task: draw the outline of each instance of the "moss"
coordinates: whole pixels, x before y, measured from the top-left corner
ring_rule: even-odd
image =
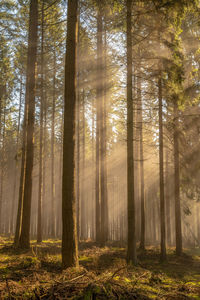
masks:
[[[88,243],[88,248],[84,246],[79,252],[80,256],[79,260],[82,267],[76,268],[72,268],[62,271],[61,266],[61,256],[60,252],[54,253],[60,246],[60,241],[56,240],[48,240],[36,247],[41,251],[30,251],[26,253],[18,252],[6,246],[11,244],[9,240],[2,242],[3,246],[0,250],[0,294],[4,295],[7,293],[6,286],[7,280],[9,285],[11,294],[14,299],[25,299],[48,298],[52,297],[52,291],[58,294],[58,298],[67,297],[71,299],[90,299],[95,295],[96,299],[130,299],[161,299],[167,299],[164,295],[174,295],[174,298],[180,297],[185,298],[189,296],[193,299],[200,299],[199,295],[200,289],[200,260],[195,258],[194,252],[178,259],[173,253],[173,249],[168,249],[168,264],[161,264],[159,260],[159,252],[157,248],[147,248],[145,254],[139,254],[139,266],[135,267],[127,266],[125,262],[126,253],[125,249],[116,247],[107,247],[101,248]]]
[[[79,261],[82,262],[83,261],[90,262],[94,259],[92,257],[82,256],[80,258],[79,256]]]

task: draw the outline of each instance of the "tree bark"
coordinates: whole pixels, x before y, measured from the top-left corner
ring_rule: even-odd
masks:
[[[86,199],[85,194],[86,196],[85,183],[85,95],[84,90],[83,88],[82,95],[82,170],[81,183],[82,187],[81,204],[81,239],[84,240],[87,238],[87,229],[86,222],[87,224],[86,213]]]
[[[175,195],[175,221],[176,241],[176,253],[179,257],[182,253],[182,238],[181,219],[181,215],[180,194],[180,176],[179,155],[179,129],[178,127],[179,123],[178,112],[178,108],[177,99],[175,99],[174,106],[174,181],[175,191],[174,189]]]
[[[106,30],[104,27],[104,52],[103,49],[103,33],[102,18],[102,14],[100,13],[100,19],[101,18],[100,22],[101,22],[99,30],[101,30],[100,34],[99,43],[99,52],[101,61],[100,63],[100,67],[99,71],[102,73],[99,75],[102,80],[100,83],[101,92],[100,96],[101,98],[99,99],[101,108],[100,109],[101,118],[100,120],[101,124],[100,135],[100,154],[101,164],[100,168],[101,178],[101,231],[101,244],[104,246],[108,238],[108,204],[107,181],[107,172],[106,141],[106,120],[107,110],[106,106],[107,88],[107,83],[106,76],[107,78],[106,69]],[[99,7],[100,12],[102,7]],[[103,55],[104,57],[104,63],[103,60]],[[105,22],[104,25],[105,28]]]
[[[164,189],[164,169],[163,150],[163,121],[162,102],[162,83],[161,74],[159,74],[158,85],[159,115],[159,159],[160,179],[160,214],[161,234],[161,259],[162,261],[166,260],[166,237],[165,218],[165,208]]]
[[[145,203],[144,184],[144,168],[143,141],[143,113],[142,104],[141,85],[141,78],[138,78],[138,89],[139,87],[138,93],[139,99],[138,97],[139,121],[139,129],[140,155],[140,178],[141,182],[140,187],[140,200],[141,218],[141,223],[140,242],[140,248],[141,250],[145,250]]]
[[[62,264],[63,268],[78,266],[78,246],[77,239],[76,216],[75,187],[75,119],[76,97],[76,55],[77,33],[77,16],[78,0],[68,0],[67,34],[67,48],[65,66],[65,93],[64,97],[65,101],[64,118],[64,127],[63,150],[63,171],[62,194],[62,221],[63,225],[62,238]]]
[[[134,176],[133,143],[133,110],[132,87],[132,29],[131,31],[132,25],[131,15],[132,9],[132,0],[127,0],[127,193],[128,215],[128,228],[127,261],[128,263],[137,264],[136,246],[135,225],[135,209],[134,188]]]
[[[98,80],[97,87],[96,111],[96,181],[95,185],[96,189],[96,242],[100,242],[102,237],[101,234],[101,206],[102,208],[101,202],[102,200],[100,196],[101,186],[101,153],[100,149],[101,125],[101,105],[100,103],[102,100],[103,95],[102,78],[100,78],[102,75],[102,70],[101,72],[102,64],[102,20],[101,5],[99,0],[98,1],[98,5],[97,26],[97,76]]]
[[[44,157],[43,136],[43,125],[44,105],[44,90],[43,92],[44,84],[44,34],[44,1],[42,1],[42,10],[41,31],[41,78],[40,93],[41,91],[40,100],[40,139],[39,160],[39,177],[38,198],[38,206],[37,227],[37,241],[38,243],[42,242],[42,211],[43,183],[43,163]]]
[[[169,152],[167,148],[166,151],[166,156],[165,173],[165,185],[166,189],[165,190],[166,208],[166,231],[167,245],[170,246],[172,245],[172,222],[171,217],[172,219],[171,210],[171,196],[169,191],[170,191],[169,167]]]
[[[14,231],[14,227],[15,225],[14,221],[15,217],[14,218],[15,212],[15,203],[16,197],[17,179],[18,159],[19,144],[20,130],[21,115],[22,99],[22,95],[23,77],[21,73],[20,80],[20,86],[19,107],[18,118],[17,135],[16,155],[15,159],[16,159],[15,165],[14,178],[14,184],[13,193],[12,204],[11,219],[10,226],[11,232],[13,235]]]
[[[19,243],[20,248],[30,248],[30,225],[31,207],[32,185],[33,155],[34,157],[34,145],[33,136],[34,132],[35,110],[35,88],[36,66],[37,42],[38,13],[38,0],[30,0],[29,25],[29,29],[28,50],[27,73],[26,94],[27,92],[28,110],[27,130],[26,143],[27,146],[26,151],[26,157],[25,166],[26,170],[25,174],[24,195],[21,233]]]
[[[27,123],[27,110],[28,106],[26,98],[25,100],[24,118],[23,131],[22,148],[21,150],[22,152],[20,178],[19,192],[18,201],[18,206],[16,224],[15,234],[14,243],[15,247],[18,247],[19,245],[19,240],[21,232],[22,218],[23,205],[24,197],[24,183],[26,168],[25,169],[26,151],[26,145]]]
[[[56,229],[55,210],[55,105],[56,97],[55,99],[56,80],[56,55],[55,50],[54,48],[53,67],[53,90],[52,113],[51,132],[51,221],[50,219],[51,225],[51,237],[55,238],[56,233]]]
[[[78,35],[77,54],[77,92],[76,115],[76,119],[77,125],[76,129],[77,149],[77,174],[76,172],[77,182],[76,200],[77,216],[77,238],[79,243],[80,237],[80,59],[79,61],[80,53],[80,12],[78,12]]]

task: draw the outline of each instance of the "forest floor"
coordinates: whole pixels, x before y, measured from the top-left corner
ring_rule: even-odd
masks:
[[[200,249],[198,248],[189,251],[185,250],[185,254],[181,257],[177,258],[174,253],[174,249],[168,249],[168,261],[165,263],[160,263],[159,258],[159,250],[154,247],[148,247],[144,253],[139,253],[138,258],[139,262],[137,267],[130,266],[126,267],[125,254],[126,256],[125,248],[120,248],[115,245],[111,245],[101,248],[91,242],[80,243],[79,259],[80,267],[77,269],[73,268],[63,271],[61,268],[61,257],[60,252],[61,244],[61,240],[47,240],[39,244],[32,240],[31,250],[27,252],[17,251],[13,249],[11,239],[0,238],[0,299],[83,299],[87,300],[98,299],[185,299],[200,299]]]

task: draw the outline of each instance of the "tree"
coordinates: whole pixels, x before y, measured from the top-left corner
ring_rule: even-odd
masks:
[[[77,32],[77,20],[78,0],[68,0],[67,32],[67,46],[65,66],[65,93],[64,97],[65,101],[64,116],[64,126],[63,149],[63,170],[62,193],[62,221],[63,225],[62,240],[62,264],[63,268],[78,266],[78,252],[77,237],[75,203],[75,118],[76,96],[76,54]]]
[[[25,167],[24,190],[23,204],[22,217],[22,224],[20,238],[19,243],[19,247],[24,248],[30,248],[30,224],[31,208],[32,186],[32,179],[33,161],[34,147],[33,136],[34,130],[35,108],[35,89],[36,67],[37,43],[38,14],[38,0],[30,0],[29,23],[29,30],[28,45],[27,68],[26,94],[27,110],[27,128],[25,128],[26,132],[26,150]]]
[[[163,111],[162,98],[162,83],[161,72],[159,73],[158,86],[158,90],[159,110],[159,159],[160,179],[160,212],[161,232],[161,259],[162,261],[166,260],[166,239],[165,220],[165,213],[164,184],[164,162],[163,155],[164,157],[163,146],[163,114],[162,109]]]
[[[135,211],[134,190],[134,171],[133,148],[133,110],[132,87],[132,29],[131,31],[132,25],[131,15],[132,13],[132,1],[127,0],[127,59],[127,186],[128,218],[128,231],[127,258],[127,262],[135,264],[137,263],[136,247],[135,224]]]
[[[37,229],[37,242],[41,242],[42,240],[42,210],[43,190],[43,177],[44,157],[44,143],[43,139],[44,133],[43,127],[44,111],[44,1],[42,1],[42,5],[41,10],[42,8],[41,25],[41,71],[40,96],[40,139],[39,160],[39,176],[38,197],[38,208]]]

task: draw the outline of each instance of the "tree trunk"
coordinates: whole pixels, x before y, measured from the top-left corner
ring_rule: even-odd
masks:
[[[20,131],[21,114],[22,100],[22,95],[23,77],[21,73],[20,80],[20,86],[19,107],[18,118],[17,135],[16,155],[15,159],[16,161],[15,165],[14,178],[14,184],[13,193],[12,204],[11,219],[10,226],[12,235],[14,232],[14,228],[15,224],[14,222],[15,216],[14,218],[15,212],[15,204],[16,196],[17,178],[18,160],[19,143]]]
[[[77,236],[78,242],[80,239],[80,62],[79,58],[80,56],[80,11],[78,14],[78,36],[77,55],[77,66],[78,70],[77,79],[77,100],[76,111],[77,113],[76,118],[77,126],[76,130],[77,130],[76,134],[77,144],[77,170],[76,175],[77,185],[76,198],[77,218]]]
[[[26,170],[25,174],[24,195],[23,207],[22,220],[22,225],[20,238],[19,245],[22,248],[29,248],[30,244],[30,225],[31,207],[32,185],[32,176],[33,164],[34,148],[33,135],[34,131],[35,109],[35,87],[36,65],[37,43],[37,31],[38,7],[38,0],[30,0],[29,27],[28,51],[27,72],[27,76],[26,91],[27,95],[26,99],[28,102],[28,114],[27,127],[26,146],[27,144],[26,153],[26,157],[25,166]]]
[[[53,68],[54,75],[53,76],[53,95],[52,110],[52,114],[51,133],[51,221],[50,219],[51,225],[51,237],[55,238],[56,229],[55,210],[55,105],[56,97],[55,99],[56,77],[56,56],[55,49],[54,49]]]
[[[182,239],[181,220],[181,215],[180,194],[180,179],[179,152],[179,131],[178,124],[179,126],[178,111],[178,105],[176,100],[175,98],[174,107],[174,172],[175,200],[175,221],[176,241],[176,253],[178,256],[182,254]]]
[[[138,97],[139,121],[139,128],[140,154],[140,178],[141,182],[140,187],[140,191],[141,219],[141,224],[140,243],[140,248],[141,250],[145,250],[145,204],[144,185],[144,166],[143,147],[143,121],[142,104],[141,85],[141,78],[138,78],[138,89],[139,87],[138,93],[139,99]],[[141,76],[140,73],[139,76]]]
[[[44,51],[43,47],[44,41],[44,1],[42,1],[42,8],[41,37],[41,78],[40,93],[41,91],[40,100],[40,140],[39,161],[39,177],[38,198],[38,208],[37,229],[37,241],[38,243],[42,242],[42,211],[43,183],[43,161],[44,157],[43,136],[43,125],[44,105],[44,96],[43,98],[44,92],[43,90],[44,86],[44,77],[43,79],[44,73]]]
[[[166,238],[165,219],[165,208],[164,189],[164,170],[163,151],[163,121],[162,102],[162,83],[161,74],[159,74],[158,87],[159,108],[159,158],[160,178],[160,212],[161,232],[161,259],[162,261],[166,260]]]
[[[135,264],[137,263],[136,247],[135,224],[135,209],[134,188],[134,176],[133,143],[133,110],[132,87],[132,29],[131,31],[132,25],[131,15],[132,11],[132,0],[127,0],[127,192],[128,214],[128,233],[127,258],[127,262]]]
[[[99,99],[101,108],[100,110],[101,116],[100,125],[101,123],[100,138],[100,149],[101,165],[100,169],[101,177],[101,233],[101,244],[104,245],[108,238],[108,204],[107,181],[107,171],[106,142],[106,126],[107,110],[106,106],[107,88],[107,83],[106,76],[107,78],[106,69],[106,29],[104,29],[104,53],[103,52],[103,37],[102,35],[103,27],[101,23],[99,29],[102,32],[99,32],[100,36],[99,43],[99,54],[101,55],[100,70],[101,74],[99,75],[102,80],[99,88],[103,89],[102,90],[100,96],[101,98]],[[102,23],[102,15],[100,15],[101,19],[100,22]],[[104,54],[104,65],[102,58]]]
[[[24,118],[23,131],[22,150],[21,166],[20,181],[19,189],[18,206],[16,224],[15,234],[14,243],[15,247],[18,247],[19,243],[20,233],[21,235],[22,216],[23,205],[24,195],[24,183],[26,168],[25,169],[26,151],[26,143],[27,125],[26,127],[27,121],[27,110],[28,104],[27,106],[27,101],[25,98],[26,103],[25,104]]]
[[[63,171],[62,194],[62,220],[63,224],[62,241],[62,264],[63,268],[78,266],[78,248],[77,237],[76,218],[75,185],[75,119],[76,97],[76,54],[77,32],[77,14],[78,0],[68,0],[67,34],[67,48],[65,64],[65,93],[64,97],[65,101],[64,120],[63,156]]]
[[[43,111],[44,119],[43,138],[43,180],[42,178],[43,184],[43,194],[42,196],[43,200],[42,204],[43,220],[43,234],[45,233],[47,236],[48,220],[48,215],[46,197],[46,169],[47,151],[47,108],[47,97],[46,78],[47,70],[45,67],[45,63],[44,66],[44,73],[43,80],[44,88],[43,92],[44,112]],[[44,51],[45,53],[45,48]]]
[[[97,87],[96,111],[96,185],[96,237],[96,241],[99,242],[101,241],[101,206],[100,204],[102,200],[100,197],[100,187],[101,189],[100,180],[101,182],[100,172],[101,164],[100,166],[101,156],[100,148],[101,126],[101,107],[100,103],[102,100],[103,95],[102,78],[101,79],[102,73],[102,69],[101,71],[102,65],[102,24],[101,5],[99,0],[98,2],[98,6],[97,27],[97,76],[98,80]]]
[[[172,244],[171,230],[172,226],[171,203],[171,196],[169,191],[172,189],[170,189],[169,174],[169,152],[167,148],[166,150],[166,156],[165,173],[165,185],[166,189],[165,190],[166,208],[166,229],[167,245],[169,246],[173,245]]]
[[[5,229],[5,221],[4,219],[4,225],[2,221],[2,216],[3,198],[3,194],[5,175],[5,126],[6,120],[5,116],[6,112],[5,104],[4,102],[4,107],[3,124],[2,142],[1,157],[1,162],[0,160],[1,165],[0,166],[1,170],[1,174],[0,179],[1,177],[0,195],[0,214],[1,212],[0,218],[1,216],[0,223],[0,233],[6,233],[4,229],[3,228],[3,224]],[[5,205],[7,204],[5,201]],[[5,210],[6,212],[6,208],[5,206]]]
[[[82,95],[82,170],[81,183],[82,187],[81,206],[81,239],[84,240],[87,238],[87,229],[86,222],[87,224],[86,213],[86,199],[85,194],[86,196],[85,183],[85,99],[84,90],[83,88]]]

